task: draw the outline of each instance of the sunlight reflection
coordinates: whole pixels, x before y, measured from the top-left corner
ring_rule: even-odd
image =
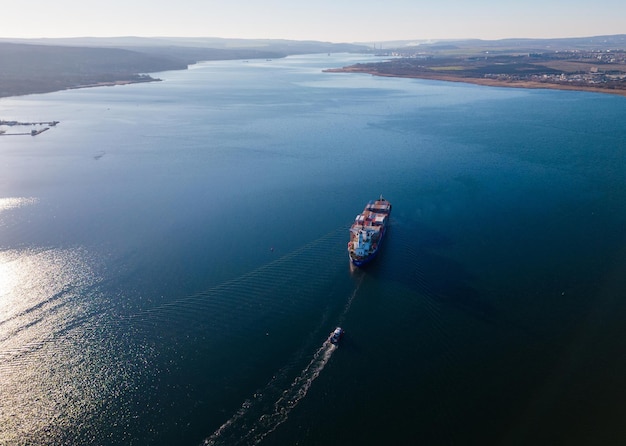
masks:
[[[23,206],[35,204],[38,200],[36,198],[14,197],[9,197],[7,198],[0,198],[0,212],[21,207]]]
[[[93,259],[85,249],[40,249],[0,251],[0,387],[2,394],[0,405],[0,444],[26,444],[36,441],[36,435],[49,434],[55,429],[60,429],[95,403],[86,390],[92,374],[85,369],[86,336],[93,327],[93,305],[88,297],[89,291],[97,281]],[[4,200],[3,206],[15,206],[8,203]],[[35,435],[28,439],[23,435]]]

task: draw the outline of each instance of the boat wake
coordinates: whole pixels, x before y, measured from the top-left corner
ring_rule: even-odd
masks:
[[[349,298],[339,319],[339,325],[343,324],[343,322],[350,309],[353,302],[362,283],[365,276],[360,269],[357,273],[361,274],[356,283],[355,288]],[[350,267],[353,267],[352,263],[350,263]]]
[[[306,395],[312,384],[324,368],[330,359],[337,346],[325,341],[321,347],[316,351],[312,359],[306,367],[282,393],[278,391],[275,377],[263,390],[256,393],[253,398],[245,401],[235,415],[225,423],[202,443],[206,446],[229,445],[254,445],[258,444],[286,420],[293,409]],[[264,414],[254,420],[260,410]]]
[[[314,381],[320,374],[338,347],[325,339],[322,345],[314,354],[312,359],[302,371],[291,383],[286,389],[281,391],[284,387],[286,377],[289,373],[287,368],[282,369],[264,388],[256,392],[251,399],[247,399],[236,413],[201,444],[205,446],[234,445],[257,445],[268,435],[275,431],[279,426],[287,420],[290,413],[306,395]],[[340,323],[344,319],[350,308],[364,277],[363,275],[358,281],[339,318]]]

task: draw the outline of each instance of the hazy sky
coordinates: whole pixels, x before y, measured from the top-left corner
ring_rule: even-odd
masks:
[[[511,37],[571,37],[626,33],[626,0],[528,0],[513,2],[498,0],[317,0],[308,1],[288,0],[181,0],[174,1],[146,0],[107,0],[99,2],[80,0],[29,0],[25,1],[4,1],[0,11],[0,37],[9,37],[166,36],[253,38],[276,38],[341,42],[372,42],[390,40],[460,38],[497,39]]]

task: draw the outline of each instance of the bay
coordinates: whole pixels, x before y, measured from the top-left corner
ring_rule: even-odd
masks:
[[[40,136],[0,136],[0,443],[13,444],[560,444],[615,443],[625,435],[620,416],[626,391],[624,304],[626,157],[625,98],[591,93],[493,88],[463,84],[321,72],[364,60],[364,55],[323,54],[272,60],[222,61],[197,64],[186,71],[158,73],[163,82],[67,91],[0,100],[2,119],[61,122]],[[378,260],[365,270],[350,270],[345,249],[349,224],[366,202],[382,194],[393,204],[391,227]],[[340,324],[347,332],[339,349],[324,344],[329,332]]]

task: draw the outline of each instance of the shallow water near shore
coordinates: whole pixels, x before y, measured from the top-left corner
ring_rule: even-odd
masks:
[[[60,124],[41,135],[0,138],[0,444],[376,445],[383,444],[614,444],[626,434],[620,415],[625,396],[626,296],[626,127],[623,123],[626,98],[592,93],[495,88],[454,83],[321,72],[361,61],[364,56],[323,54],[272,60],[199,63],[186,71],[158,73],[163,82],[86,89],[0,100],[0,118],[27,122],[60,120]],[[367,201],[382,194],[393,204],[390,227],[378,259],[364,270],[350,269],[346,248],[349,225]],[[336,325],[347,331],[338,348],[325,342]]]

